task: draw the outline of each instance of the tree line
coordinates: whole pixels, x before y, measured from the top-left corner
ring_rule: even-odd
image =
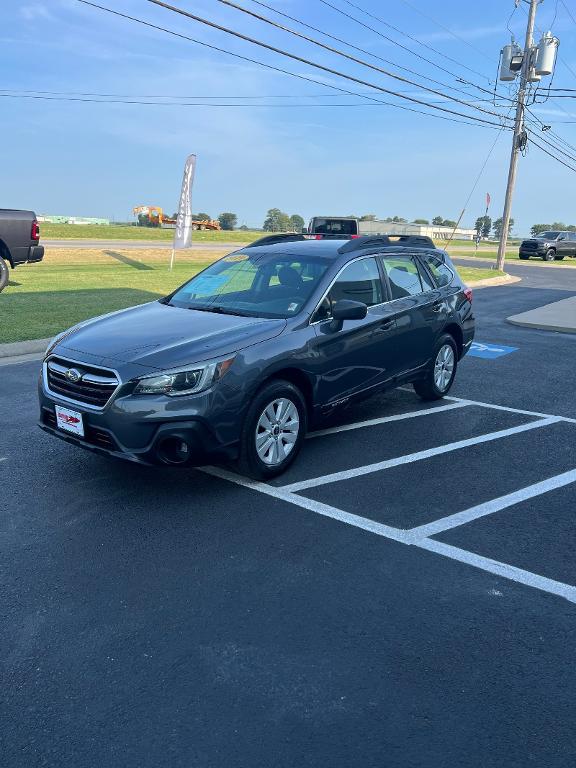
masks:
[[[503,219],[500,217],[493,221],[491,217],[487,215],[476,218],[475,230],[478,237],[489,238],[491,231],[496,239],[500,239],[502,234],[503,224]],[[510,217],[508,231],[508,235],[510,235],[514,223],[514,219]]]
[[[530,232],[532,237],[536,237],[543,232],[550,231],[567,231],[576,232],[576,225],[567,225],[562,222],[555,222],[551,224],[536,224],[532,226]]]

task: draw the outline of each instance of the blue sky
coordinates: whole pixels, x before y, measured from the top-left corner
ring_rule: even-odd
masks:
[[[184,158],[192,151],[199,156],[193,206],[214,216],[227,209],[238,213],[239,223],[261,225],[269,206],[304,215],[374,213],[379,216],[457,218],[497,133],[494,129],[454,123],[385,106],[327,107],[186,107],[87,103],[14,98],[13,90],[120,94],[130,96],[223,96],[289,96],[293,99],[267,99],[268,103],[312,104],[358,102],[362,100],[233,58],[85,6],[74,0],[21,0],[3,8],[0,35],[0,64],[3,76],[0,206],[34,208],[37,212],[128,219],[134,204],[158,204],[171,211],[176,207]],[[513,0],[486,0],[476,5],[454,0],[383,3],[372,0],[353,0],[359,5],[476,71],[476,75],[407,40],[339,0],[330,2],[448,69],[444,73],[315,0],[267,0],[267,4],[419,74],[488,97],[474,88],[456,82],[457,75],[489,89],[488,79],[494,78],[500,47],[508,41],[507,23],[514,6]],[[533,148],[521,162],[513,213],[516,232],[525,233],[533,222],[576,221],[574,197],[575,174]],[[348,74],[422,99],[439,99],[319,49],[212,0],[173,0],[174,4]],[[326,83],[386,100],[385,95],[265,51],[140,0],[101,0],[102,4],[224,48]],[[511,136],[502,133],[462,222],[469,225],[483,212],[485,191],[492,193],[492,216],[501,215]],[[576,26],[559,3],[553,29],[562,41],[554,86],[576,87],[570,67],[576,72]],[[576,125],[557,122],[576,118],[576,101],[565,99],[536,107],[539,117],[576,146]],[[537,25],[542,30],[552,25],[557,0],[547,0],[540,6]],[[526,17],[519,8],[509,25],[521,39]],[[282,22],[279,17],[247,0],[238,3]],[[439,101],[442,106],[459,110],[459,105]],[[413,10],[432,15],[437,24]]]

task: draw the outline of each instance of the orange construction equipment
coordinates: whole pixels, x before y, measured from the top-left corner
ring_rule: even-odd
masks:
[[[157,206],[151,206],[143,205],[132,208],[134,216],[147,216],[149,223],[153,226],[161,226],[162,224],[171,225],[176,225],[176,219],[164,215],[163,209]],[[192,230],[209,230],[216,231],[221,229],[220,224],[218,220],[196,220],[192,219]]]

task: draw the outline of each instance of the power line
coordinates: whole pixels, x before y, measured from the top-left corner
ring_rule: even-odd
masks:
[[[435,105],[394,91],[323,65],[317,63],[296,54],[289,52],[226,27],[159,0],[145,0],[148,2],[203,24],[211,28],[219,30],[250,43],[279,54],[320,70],[355,83],[372,88],[383,93],[390,94],[414,103],[430,107],[443,112],[465,118],[472,119],[470,115]],[[492,125],[496,123],[474,116],[474,120]],[[77,0],[84,4],[102,8],[87,0]],[[396,75],[395,78],[408,83],[406,79]],[[473,108],[486,112],[477,107]],[[493,114],[499,117],[498,113]]]
[[[467,96],[472,96],[469,92],[446,83],[442,83],[419,72],[391,61],[363,48],[361,48],[347,41],[326,32],[297,18],[279,10],[259,0],[250,0],[250,2],[265,8],[282,17],[290,20],[302,26],[348,47],[399,69],[410,73],[442,87],[461,93]],[[449,70],[439,67],[443,71],[453,75]],[[463,80],[461,82],[472,85],[476,85]],[[394,41],[390,38],[391,42],[397,45],[401,45]]]
[[[144,26],[196,44],[243,61],[258,65],[269,70],[287,75],[309,83],[334,90],[339,93],[366,99],[377,104],[382,104],[413,113],[420,114],[451,122],[456,122],[470,125],[489,126],[493,128],[500,128],[501,124],[495,123],[470,115],[462,115],[467,122],[431,112],[427,112],[400,104],[394,102],[390,102],[350,90],[303,75],[252,58],[197,39],[128,14],[85,0],[76,0],[81,3],[130,21],[140,24]],[[425,106],[427,102],[422,102]]]
[[[460,42],[464,44],[485,58],[491,60],[490,56],[451,30],[443,25],[435,19],[422,11],[407,0],[401,0],[404,4],[423,17],[430,21]]]
[[[248,9],[230,0],[216,0],[221,4],[228,6],[299,38],[330,52],[404,83],[409,84],[434,95],[442,96],[446,99],[491,115],[499,115],[495,112],[471,105],[463,100],[420,84],[403,76],[387,70],[339,50],[322,42],[276,22],[262,15]],[[184,15],[197,21],[201,18],[173,6],[170,6],[162,0],[146,0],[151,3]]]
[[[99,98],[47,95],[41,95],[6,93],[0,91],[0,98],[87,103],[156,106],[165,107],[203,107],[214,108],[221,107],[254,109],[259,108],[281,108],[285,109],[296,108],[324,108],[337,107],[341,108],[364,107],[375,107],[390,106],[397,107],[398,105],[381,102],[321,103],[304,103],[300,104],[288,103],[274,103],[270,104],[254,103],[230,103],[174,101],[170,102],[164,101],[142,100],[134,98]],[[452,120],[464,124],[470,124],[460,120]]]
[[[375,15],[358,5],[348,0],[342,0],[348,5],[354,8],[369,17],[372,18],[385,26],[404,36],[419,45],[431,51],[445,59],[474,74],[490,82],[489,78],[485,75],[452,58],[423,41],[394,26],[394,25]],[[442,70],[451,74],[449,70]],[[433,66],[439,66],[435,64]]]
[[[564,166],[575,172],[576,172],[576,168],[570,165],[554,155],[550,152],[540,145],[532,137],[532,144],[533,144],[550,157],[558,162]]]

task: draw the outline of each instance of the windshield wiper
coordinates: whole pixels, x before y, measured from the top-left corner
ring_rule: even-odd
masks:
[[[188,307],[188,309],[193,310],[203,311],[221,314],[234,315],[248,317],[255,316],[251,314],[253,313],[244,312],[240,310],[228,308],[223,307],[219,305],[203,305],[195,306],[193,305]]]

